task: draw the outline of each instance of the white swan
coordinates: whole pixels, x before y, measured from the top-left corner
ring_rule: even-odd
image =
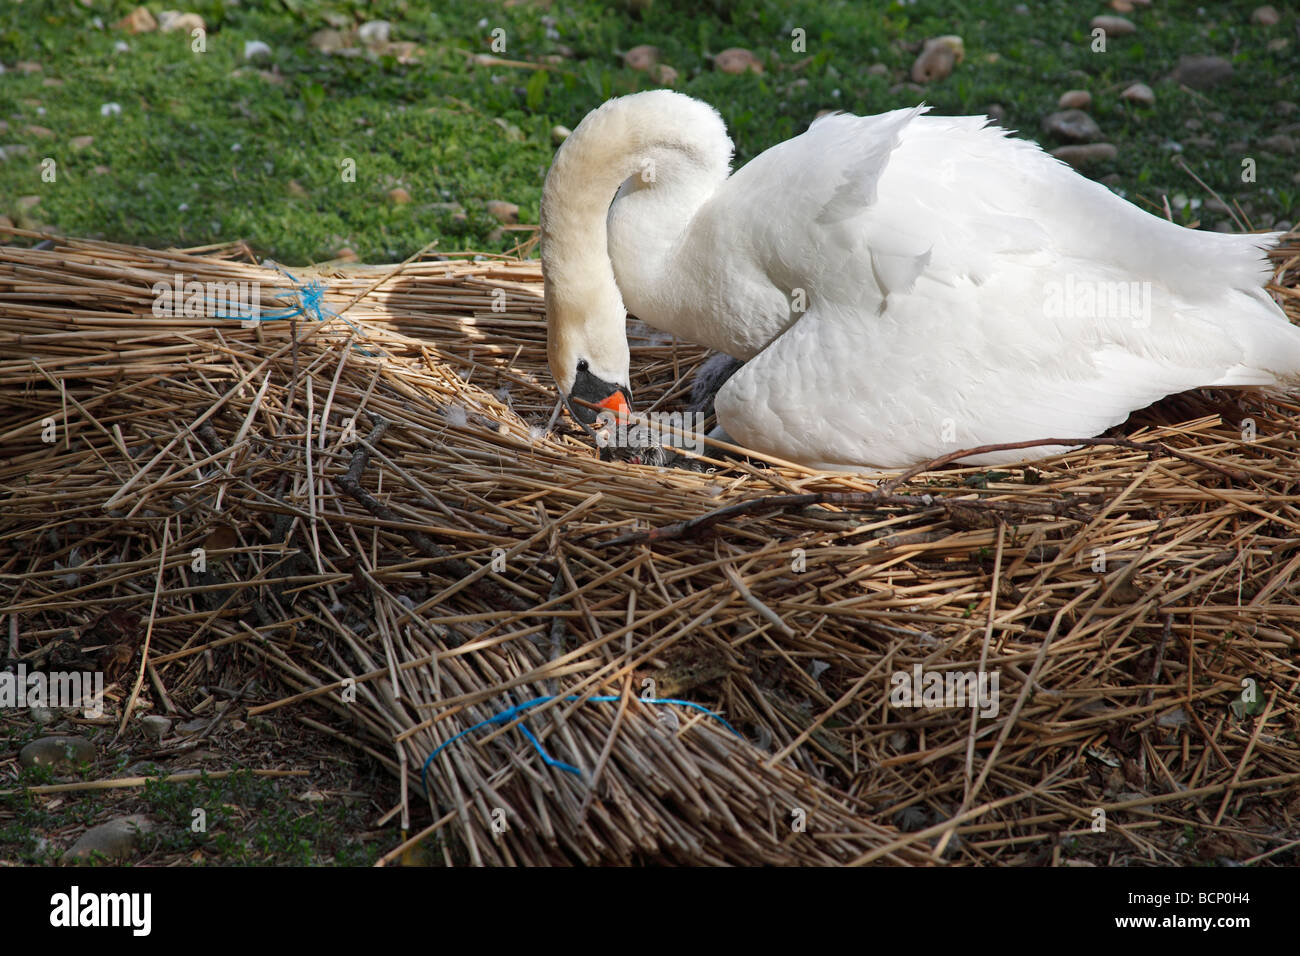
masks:
[[[747,361],[716,396],[718,422],[736,443],[819,468],[901,467],[964,448],[1050,437],[1091,437],[1165,395],[1200,386],[1268,386],[1300,380],[1300,334],[1262,287],[1270,272],[1263,252],[1280,234],[1235,236],[1189,230],[1148,214],[981,117],[928,117],[924,106],[867,117],[831,114],[729,175],[732,146],[719,114],[703,102],[667,90],[612,99],[588,115],[559,149],[546,179],[540,216],[550,365],[562,395],[617,409],[630,401],[626,312],[653,326]],[[1062,450],[1051,447],[972,456],[974,464],[1002,463]],[[594,413],[570,401],[570,410],[590,423]]]

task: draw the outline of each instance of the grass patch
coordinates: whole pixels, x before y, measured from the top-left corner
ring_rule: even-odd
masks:
[[[1200,188],[1170,162],[1177,149],[1213,188],[1249,204],[1258,226],[1294,218],[1300,187],[1294,180],[1294,157],[1261,146],[1266,139],[1282,150],[1297,121],[1290,78],[1296,43],[1288,25],[1254,27],[1240,4],[1206,3],[1194,8],[1138,10],[1135,36],[1112,38],[1104,55],[1090,48],[1089,13],[1065,2],[1034,3],[1021,15],[999,2],[904,4],[717,2],[707,17],[685,2],[655,2],[639,15],[618,4],[504,5],[452,0],[431,10],[407,1],[188,3],[209,25],[204,53],[181,33],[129,35],[111,26],[136,4],[119,0],[82,5],[30,0],[0,7],[0,81],[1,211],[22,224],[52,223],[69,232],[151,244],[193,244],[248,238],[257,250],[289,265],[327,259],[346,246],[370,261],[401,259],[438,237],[442,248],[505,249],[515,242],[485,210],[492,198],[518,203],[522,222],[535,222],[542,181],[553,151],[550,129],[573,124],[606,98],[655,86],[646,74],[624,68],[617,53],[640,43],[655,44],[680,75],[677,88],[720,108],[736,142],[738,163],[803,130],[820,108],[872,113],[925,101],[943,113],[978,113],[1000,106],[1007,125],[1034,137],[1062,91],[1077,86],[1094,92],[1093,113],[1120,157],[1093,172],[1136,201],[1158,208],[1161,195],[1199,197]],[[326,56],[308,43],[314,32],[382,18],[392,22],[392,39],[418,44],[417,59]],[[902,81],[919,45],[927,37],[955,31],[965,38],[966,59],[949,78],[918,91]],[[1216,53],[1233,59],[1235,77],[1203,94],[1182,90],[1165,78],[1183,53]],[[488,53],[496,29],[504,30],[503,58],[561,57],[553,73],[470,65],[468,53]],[[709,55],[730,46],[750,47],[766,64],[764,75],[728,75],[712,70]],[[1122,87],[1140,79],[1156,89],[1156,106],[1139,108],[1117,98]],[[1258,162],[1256,183],[1240,182],[1242,149]],[[244,62],[247,41],[268,43],[269,59]],[[1183,223],[1204,220],[1204,209],[1174,205]],[[791,50],[794,29],[806,32],[806,52]],[[390,202],[388,191],[401,187],[412,202]],[[46,159],[54,161],[54,182],[41,179]],[[355,162],[355,183],[343,179],[348,160]]]
[[[250,773],[236,773],[220,779],[204,778],[193,782],[149,781],[142,796],[149,813],[166,824],[145,838],[147,851],[184,854],[190,863],[232,865],[371,865],[380,856],[380,847],[355,839],[357,831],[365,828],[365,821],[346,800],[315,804],[303,802],[276,780],[256,777]]]
[[[0,796],[0,859],[35,865],[57,864],[67,841],[50,839],[49,834],[80,831],[125,813],[148,813],[158,828],[141,836],[139,850],[128,863],[146,856],[154,866],[162,859],[180,857],[189,865],[313,865],[372,866],[385,847],[359,835],[368,829],[361,801],[332,799],[318,803],[301,800],[290,785],[244,772],[217,779],[204,776],[194,781],[150,780],[140,792],[107,791],[48,796],[25,793]],[[52,782],[47,771],[26,770],[16,783],[23,787]]]
[[[377,804],[388,799],[389,780],[373,780],[374,767],[358,776],[358,764],[345,755],[295,740],[293,746],[319,768],[309,777],[266,778],[240,768],[256,760],[266,737],[227,732],[221,735],[223,752],[247,746],[253,754],[218,761],[236,771],[218,779],[205,774],[193,780],[173,781],[162,779],[169,773],[187,768],[141,761],[132,744],[105,752],[73,774],[57,775],[47,767],[20,768],[15,757],[25,744],[39,736],[73,734],[94,738],[85,728],[54,725],[40,728],[22,716],[0,726],[0,757],[14,758],[0,775],[0,790],[123,776],[152,775],[143,787],[46,793],[20,792],[0,796],[0,860],[31,865],[53,865],[84,831],[108,820],[131,814],[147,814],[155,828],[142,836],[126,865],[372,865],[398,838],[393,829],[373,830]],[[107,734],[98,734],[97,744],[104,748]],[[167,753],[158,753],[160,761],[172,759]]]

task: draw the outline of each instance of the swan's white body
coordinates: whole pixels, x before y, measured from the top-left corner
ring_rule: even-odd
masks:
[[[561,148],[547,180],[541,211],[552,368],[566,395],[574,385],[574,363],[585,360],[600,382],[628,384],[625,308],[648,324],[747,361],[716,396],[719,424],[741,445],[810,465],[829,468],[900,467],[969,447],[1046,438],[1092,437],[1160,397],[1195,387],[1272,385],[1300,379],[1300,334],[1262,287],[1270,272],[1263,251],[1277,235],[1233,236],[1189,230],[1147,214],[1039,150],[976,117],[930,117],[920,107],[869,117],[831,115],[728,176],[731,146],[720,117],[707,105],[665,90],[614,99],[590,114]],[[974,456],[972,462],[994,464],[1051,452],[1041,449]]]

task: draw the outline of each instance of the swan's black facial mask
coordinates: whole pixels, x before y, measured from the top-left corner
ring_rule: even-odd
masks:
[[[630,412],[631,404],[631,394],[628,387],[607,382],[590,372],[585,361],[579,363],[573,387],[565,400],[572,415],[583,424],[589,426],[593,425],[597,420],[598,410],[582,404],[584,402],[607,409],[618,415],[626,416]],[[577,398],[582,402],[576,402],[572,400]]]

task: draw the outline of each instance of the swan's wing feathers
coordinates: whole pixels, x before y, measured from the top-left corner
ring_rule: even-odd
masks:
[[[803,134],[773,147],[736,172],[718,191],[706,214],[728,224],[730,235],[743,235],[759,263],[775,277],[785,271],[846,276],[859,289],[861,271],[852,264],[870,251],[883,256],[917,257],[931,251],[927,268],[938,277],[971,277],[978,282],[1000,266],[1000,256],[1041,254],[1090,263],[1195,295],[1227,287],[1258,289],[1270,270],[1262,251],[1274,244],[1279,235],[1238,236],[1192,231],[1146,213],[1042,151],[1036,144],[1015,138],[981,117],[934,117],[923,106],[866,117],[835,113],[818,120]]]
[[[797,225],[826,228],[860,216],[864,208],[876,205],[880,180],[905,127],[929,108],[920,106],[867,117],[838,113],[819,118],[806,133],[771,147],[733,174],[717,192],[710,206],[731,222],[743,222],[761,240],[757,244],[774,248],[799,238]]]
[[[739,370],[716,397],[719,422],[739,443],[786,458],[831,467],[902,467],[965,448],[1046,438],[1090,438],[1123,421],[1132,410],[1196,385],[1267,384],[1272,377],[1252,365],[1246,344],[1203,329],[1221,347],[1208,349],[1193,339],[1150,357],[1101,336],[1065,340],[1046,323],[1003,341],[983,335],[982,327],[1004,328],[1024,322],[1013,288],[1002,288],[980,307],[961,302],[960,291],[931,284],[917,294],[892,296],[881,314],[865,322],[856,310],[833,307],[813,309]],[[996,464],[1040,456],[1052,449],[994,453],[968,459],[973,463]]]
[[[831,225],[860,215],[863,208],[877,203],[879,181],[893,151],[899,145],[901,132],[912,120],[926,111],[929,107],[919,106],[869,117],[835,114],[824,117],[815,123],[805,135],[789,142],[796,143],[803,182],[813,193],[815,206],[819,207],[814,220],[819,225]]]
[[[1280,234],[1228,235],[1190,230],[1149,214],[1041,150],[1035,143],[1009,137],[1003,129],[971,122],[971,117],[917,117],[903,128],[880,178],[878,203],[863,212],[862,223],[874,239],[892,229],[906,229],[930,237],[935,244],[934,268],[977,275],[990,255],[1047,251],[1062,259],[1084,262],[1192,295],[1213,294],[1224,287],[1256,289],[1267,279],[1270,269],[1263,251],[1273,245]]]

